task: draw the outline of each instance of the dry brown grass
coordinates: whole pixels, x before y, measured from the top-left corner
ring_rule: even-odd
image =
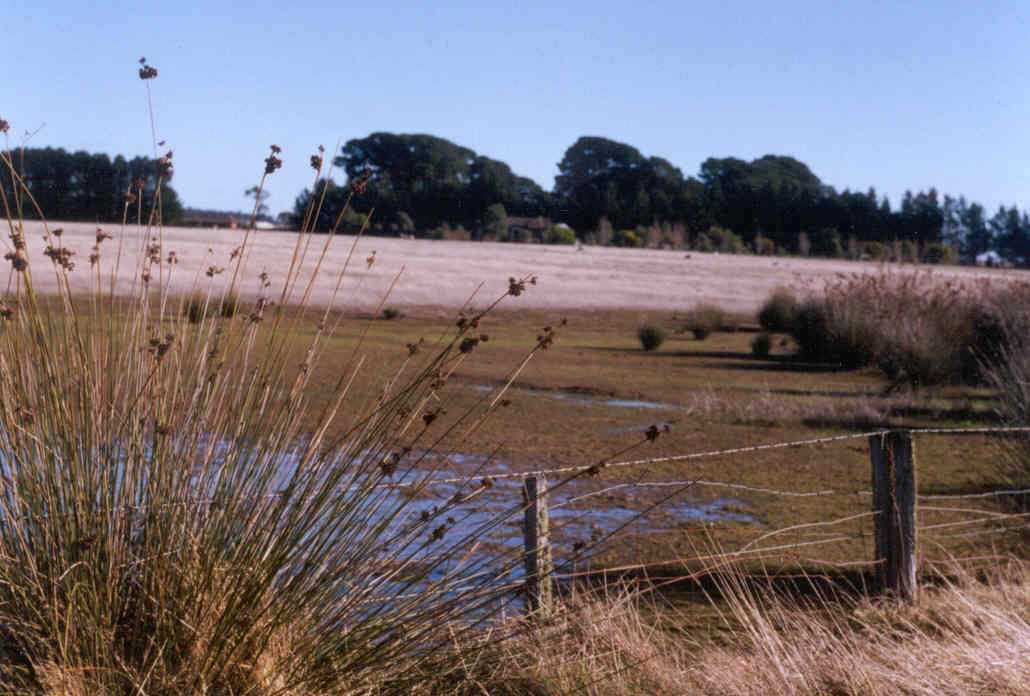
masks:
[[[1025,566],[996,567],[984,582],[964,573],[924,591],[917,605],[909,607],[872,599],[800,600],[771,599],[768,592],[732,572],[721,575],[724,634],[699,640],[678,632],[677,609],[630,592],[576,597],[550,624],[530,629],[524,638],[506,647],[500,660],[466,658],[466,693],[555,695],[577,693],[617,696],[645,694],[693,695],[837,695],[841,696],[975,694],[1016,695],[1030,693],[1030,573]]]
[[[355,258],[363,259],[374,249],[377,253],[375,267],[352,270],[346,291],[348,305],[372,310],[396,273],[404,266],[404,281],[395,289],[390,303],[405,309],[416,307],[460,307],[471,288],[485,281],[483,292],[489,296],[504,292],[504,279],[512,275],[537,274],[544,290],[524,299],[523,307],[588,310],[619,308],[682,311],[706,301],[733,313],[754,314],[772,290],[781,286],[821,286],[842,273],[880,273],[882,264],[836,260],[723,255],[691,252],[688,259],[682,252],[640,249],[562,246],[371,238],[360,241]],[[182,263],[194,268],[227,258],[242,239],[244,231],[164,227],[164,248],[176,251]],[[268,268],[273,283],[282,284],[282,250],[292,248],[296,236],[290,232],[258,231],[250,239],[252,269]],[[95,225],[80,223],[59,223],[65,230],[64,242],[83,261],[93,243]],[[939,278],[963,281],[988,277],[998,279],[1025,277],[1025,272],[1001,270],[949,267],[934,272]],[[331,268],[340,267],[354,238],[342,235],[324,262]],[[313,288],[312,303],[322,306],[329,304],[334,279],[323,278]],[[127,263],[118,279],[119,292],[129,294],[135,250],[127,248]],[[29,240],[38,240],[43,230],[38,222],[26,222]],[[250,280],[239,287],[243,299],[252,299],[258,288]],[[33,262],[45,261],[40,244],[32,244],[29,250]],[[173,279],[173,292],[187,292],[187,278]],[[72,290],[88,290],[88,282],[72,277]],[[40,291],[54,290],[50,278],[40,278]],[[902,266],[896,272],[908,275],[919,267]],[[308,258],[302,273],[309,275],[315,260]]]

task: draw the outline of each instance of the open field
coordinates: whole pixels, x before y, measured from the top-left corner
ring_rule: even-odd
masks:
[[[262,685],[294,668],[294,650],[331,651],[340,666],[312,659],[309,679],[355,673],[398,694],[436,667],[418,648],[445,625],[458,630],[447,649],[490,637],[473,631],[484,613],[505,617],[523,588],[520,475],[531,470],[622,462],[588,476],[549,476],[553,552],[564,592],[625,579],[630,589],[660,585],[653,614],[633,613],[615,624],[605,617],[620,606],[562,604],[571,614],[553,637],[534,633],[547,622],[499,623],[494,628],[551,648],[584,632],[615,637],[631,649],[625,664],[600,665],[614,654],[595,641],[575,674],[608,681],[610,670],[633,670],[624,694],[655,692],[630,683],[667,637],[707,649],[696,663],[672,654],[661,673],[682,686],[686,670],[719,694],[723,677],[703,681],[711,666],[748,663],[770,643],[797,637],[800,651],[863,655],[860,668],[881,674],[879,652],[861,653],[867,630],[880,630],[877,601],[865,599],[874,559],[867,432],[896,428],[1000,426],[990,390],[955,386],[909,391],[892,387],[879,371],[799,362],[787,338],[775,335],[768,357],[752,356],[753,309],[779,278],[716,302],[736,311],[732,322],[702,341],[682,330],[689,299],[668,306],[632,293],[657,282],[645,268],[681,254],[367,239],[360,242],[336,308],[218,304],[230,272],[207,279],[205,266],[230,266],[230,234],[208,258],[185,238],[195,230],[168,230],[154,258],[175,251],[180,263],[151,268],[151,285],[142,291],[126,270],[119,279],[126,300],[107,303],[87,290],[113,263],[115,245],[106,243],[99,277],[81,259],[73,272],[52,274],[49,259],[32,258],[33,285],[46,291],[52,276],[72,292],[33,298],[22,282],[2,325],[4,401],[10,460],[29,463],[18,490],[27,509],[61,509],[48,491],[76,483],[70,503],[91,510],[84,526],[76,514],[39,516],[61,534],[51,566],[59,582],[38,583],[42,599],[24,598],[26,615],[44,601],[55,607],[40,633],[45,664],[28,678],[49,685],[39,693],[76,693],[61,682],[91,670],[144,691],[153,664],[167,664],[168,693],[193,693],[187,683],[204,668],[226,683]],[[991,466],[1005,440],[999,437],[924,434],[917,437],[918,493],[933,497],[918,503],[919,559],[928,598],[943,575],[967,578],[971,586],[945,605],[956,626],[931,624],[910,668],[916,672],[967,637],[954,606],[979,591],[970,567],[988,574],[1028,552],[1026,519],[993,495],[1005,485]],[[1012,654],[998,632],[1025,642],[1025,622],[1006,613],[1025,591],[1025,572],[995,591],[983,607],[990,627],[967,638],[983,645],[946,683],[1019,683],[1021,671],[976,670],[978,656],[997,663]],[[133,674],[106,651],[82,658],[62,652],[68,630],[84,645],[96,646],[94,624],[138,627],[139,645],[152,645],[152,617],[196,658],[144,655],[147,667]],[[590,259],[595,252],[604,263],[629,262],[622,283],[638,306],[605,306],[607,287],[588,289],[582,272],[565,285],[558,260]],[[568,694],[576,679],[516,641],[501,670]],[[249,619],[274,607],[279,632],[223,674],[216,650],[236,650],[237,635],[267,631]],[[337,627],[353,625],[411,652],[407,663],[366,659]],[[710,285],[722,287],[779,260],[690,256],[705,261]],[[246,275],[289,265],[293,236],[260,234]],[[474,299],[478,308],[502,296],[499,306],[471,322],[457,310],[469,288],[492,270],[499,276]],[[830,437],[822,443],[690,459],[629,461]],[[372,312],[403,259],[419,272],[399,279],[390,317]],[[642,351],[636,330],[648,322],[671,334],[658,351]],[[821,644],[824,627],[855,620],[856,638]],[[810,692],[821,693],[837,662],[790,666],[820,678]],[[187,296],[210,283],[216,303],[196,317]],[[784,282],[817,283],[834,277],[829,263],[790,261],[821,270]],[[119,598],[140,586],[145,573],[147,600],[106,615]],[[102,477],[123,460],[138,483],[112,487]],[[464,261],[404,255],[404,249],[467,251]],[[92,246],[92,228],[65,228],[61,244]],[[380,540],[399,529],[413,541],[394,557]],[[540,282],[508,295],[508,276],[533,272]],[[490,653],[472,653],[468,660],[440,659],[453,676]],[[31,467],[57,460],[101,477],[65,477],[64,467]],[[323,266],[334,277],[344,264],[346,239]],[[754,623],[761,612],[786,629],[781,636]],[[739,558],[736,576],[711,572]],[[297,619],[296,603],[303,603],[318,620]],[[8,546],[31,557],[20,537],[11,535]],[[894,658],[897,646],[888,639],[881,652]],[[140,560],[106,565],[107,555]],[[91,511],[97,492],[112,499]],[[787,655],[770,655],[774,666],[792,661]],[[30,565],[9,563],[11,576]],[[97,546],[96,523],[108,536]],[[678,289],[669,272],[658,280]],[[6,587],[30,586],[16,577]]]
[[[782,285],[819,285],[841,273],[879,272],[881,264],[835,260],[725,255],[681,251],[532,245],[417,240],[367,236],[358,243],[344,286],[342,306],[367,309],[376,305],[403,266],[403,274],[389,302],[397,305],[452,308],[460,306],[480,283],[484,284],[480,297],[492,297],[504,292],[509,276],[537,275],[541,286],[518,301],[521,308],[682,310],[702,302],[712,302],[734,312],[753,312],[773,288]],[[208,281],[201,272],[210,266],[228,267],[232,250],[243,242],[244,231],[170,227],[163,230],[163,252],[176,251],[181,267],[172,277],[172,291],[185,292]],[[253,249],[241,289],[245,295],[257,290],[257,274],[266,269],[275,287],[288,264],[298,235],[286,232],[256,231],[251,239]],[[119,239],[123,239],[125,255],[118,280],[120,292],[130,294],[136,254],[142,243],[134,229],[121,234],[116,224],[104,228],[116,237],[105,248],[105,277]],[[352,237],[340,236],[329,249],[325,272],[314,287],[313,303],[326,304],[351,247]],[[86,267],[97,226],[83,223],[50,223],[65,230],[61,242],[75,252],[80,269]],[[996,278],[1027,277],[1027,272],[942,266],[934,271],[947,278]],[[49,265],[43,254],[42,223],[26,222],[30,256],[38,269]],[[324,237],[316,236],[307,257],[305,275],[312,269]],[[70,275],[73,290],[89,288],[89,275],[81,272]],[[43,291],[53,288],[54,275],[41,272],[37,281]],[[366,259],[374,251],[376,264],[368,270]],[[891,266],[907,272],[926,266]]]
[[[630,448],[620,459],[658,457],[900,427],[980,427],[998,424],[991,393],[979,388],[949,387],[914,393],[886,393],[887,381],[874,369],[851,371],[793,362],[779,341],[769,359],[755,359],[748,350],[753,330],[716,333],[703,342],[676,333],[656,352],[641,351],[634,331],[644,320],[676,329],[671,311],[511,311],[521,298],[509,298],[501,311],[487,318],[480,329],[490,336],[453,374],[443,393],[442,429],[502,385],[533,345],[541,328],[568,316],[552,348],[533,357],[505,398],[511,402],[460,443],[442,442],[440,452],[457,454],[450,473],[521,471],[590,464]],[[811,448],[788,449],[603,471],[600,476],[570,484],[577,496],[620,483],[682,481],[696,478],[799,492],[833,490],[842,496],[784,497],[713,487],[692,487],[670,501],[680,514],[659,508],[615,538],[598,560],[603,566],[691,557],[714,546],[731,550],[788,525],[820,522],[869,511],[869,458],[866,440],[860,438]],[[347,313],[308,383],[313,405],[329,403],[339,374],[356,351],[376,360],[385,375],[407,355],[404,346],[422,338],[431,341],[450,323],[445,313],[415,313],[388,321]],[[984,436],[925,437],[918,443],[921,494],[987,492],[1001,485],[987,463],[998,454],[999,440]],[[583,516],[563,534],[558,530],[556,555],[569,554],[573,543],[589,533],[593,517],[600,532],[612,531],[611,509],[641,512],[669,491],[629,487],[593,497],[576,506]],[[774,554],[766,559],[776,564],[828,567],[838,562],[872,559],[872,521],[860,518],[830,530],[855,538],[811,549],[811,553]],[[927,561],[978,554],[984,537],[948,537],[925,546]],[[1025,533],[1017,529],[989,540],[998,551],[1024,549]],[[947,523],[960,519],[952,512],[930,509],[920,512],[920,524]],[[773,538],[768,544],[815,540],[827,530],[807,530]],[[371,401],[382,387],[378,381],[359,379],[354,392]],[[644,432],[651,424],[670,424],[671,431],[652,443],[642,443]],[[681,505],[700,510],[715,504],[716,518],[692,519]],[[297,333],[298,354],[316,327],[308,320]],[[989,498],[972,503],[988,515],[1001,509]],[[518,491],[498,487],[493,493],[517,504]]]

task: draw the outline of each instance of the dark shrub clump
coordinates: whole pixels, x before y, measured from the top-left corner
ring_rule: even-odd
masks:
[[[765,331],[773,333],[785,333],[791,330],[799,302],[793,292],[786,288],[777,288],[770,296],[763,305],[758,316],[759,323]]]
[[[769,333],[763,332],[756,335],[751,342],[751,350],[754,357],[763,359],[768,357],[770,353],[772,345],[772,339]]]
[[[662,344],[666,337],[666,333],[662,328],[652,325],[645,325],[640,328],[638,332],[638,338],[644,351],[650,351],[657,350]]]
[[[725,314],[721,308],[708,304],[702,304],[693,309],[688,316],[685,329],[691,332],[696,340],[704,340],[713,332],[722,330],[726,324]]]

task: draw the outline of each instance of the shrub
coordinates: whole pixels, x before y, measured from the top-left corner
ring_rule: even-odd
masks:
[[[751,350],[754,357],[761,358],[767,358],[770,353],[772,345],[772,338],[768,333],[763,332],[756,335],[752,340],[751,345]]]
[[[949,245],[938,243],[932,243],[927,246],[923,253],[923,262],[929,264],[953,264],[956,260],[956,255],[953,248]]]
[[[388,306],[383,309],[381,313],[381,318],[385,320],[392,320],[401,318],[404,316],[402,311],[397,308]]]
[[[790,332],[798,347],[798,354],[805,361],[832,364],[847,368],[856,368],[870,364],[875,354],[876,330],[852,311],[854,307],[838,304],[825,298],[809,298],[799,303]]]
[[[712,333],[723,329],[726,322],[725,314],[721,308],[710,304],[701,304],[696,307],[688,314],[685,329],[691,332],[696,340],[704,340]]]
[[[753,249],[755,254],[762,255],[774,255],[776,252],[776,244],[770,239],[761,235],[757,235],[753,241]]]
[[[813,255],[830,258],[840,258],[844,256],[844,250],[839,233],[833,228],[823,228],[811,236],[811,246],[810,250]]]
[[[871,241],[864,244],[864,255],[874,261],[883,261],[887,259],[888,255],[887,247],[883,243],[876,241]]]
[[[572,245],[576,243],[576,236],[574,231],[570,228],[566,226],[554,225],[547,230],[546,242],[549,244]]]
[[[728,229],[713,225],[707,231],[700,235],[696,244],[696,248],[701,251],[717,251],[721,253],[738,254],[748,254],[748,247],[738,235]]]
[[[653,325],[644,325],[638,331],[638,338],[644,351],[650,351],[657,350],[662,344],[666,337],[666,332],[660,327]]]
[[[983,382],[985,368],[997,363],[1012,340],[1008,337],[1030,332],[1030,285],[1014,283],[1004,286],[962,284],[942,281],[928,274],[886,274],[848,276],[805,298],[798,306],[791,332],[797,344],[799,357],[815,362],[832,363],[851,368],[874,364],[893,382],[917,387],[938,384]]]
[[[615,232],[611,242],[613,246],[621,247],[640,248],[644,246],[645,240],[634,230],[623,229]]]
[[[918,244],[911,240],[901,240],[899,247],[899,256],[898,260],[905,263],[914,263],[918,262],[920,257]]]
[[[781,333],[789,332],[793,324],[798,302],[797,298],[793,292],[786,288],[776,288],[765,302],[760,310],[758,317],[759,324],[766,332]]]

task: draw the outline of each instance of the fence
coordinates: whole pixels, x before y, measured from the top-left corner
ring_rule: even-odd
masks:
[[[850,538],[832,533],[826,538],[790,544],[756,546],[759,542],[792,530],[833,527],[849,521],[873,517],[875,550],[871,559],[838,565],[874,566],[880,592],[911,602],[918,593],[918,549],[920,533],[959,530],[946,536],[961,536],[1030,528],[1030,513],[1004,513],[950,506],[924,506],[929,511],[977,513],[976,519],[916,526],[920,501],[989,499],[1030,494],[1030,489],[923,495],[918,493],[915,436],[1029,433],[1030,428],[935,428],[929,429],[880,431],[651,458],[604,463],[583,467],[563,467],[528,472],[499,474],[493,478],[518,478],[522,480],[525,586],[527,610],[535,612],[546,611],[554,596],[553,583],[560,578],[571,579],[577,574],[556,571],[551,550],[547,476],[595,473],[604,468],[641,467],[658,463],[735,455],[787,448],[796,448],[866,438],[871,469],[871,490],[849,493],[870,498],[871,510],[827,521],[803,523],[765,533],[741,549],[726,554],[677,559],[669,564],[684,564],[690,561],[732,559],[836,542]],[[605,492],[626,487],[665,487],[681,490],[695,486],[709,486],[789,497],[842,495],[838,490],[792,491],[727,482],[698,479],[687,481],[617,483],[600,491]],[[1004,522],[1019,520],[1017,525],[970,531],[966,529],[987,522]],[[611,572],[653,567],[653,563],[607,569]],[[597,495],[598,491],[578,498]]]

